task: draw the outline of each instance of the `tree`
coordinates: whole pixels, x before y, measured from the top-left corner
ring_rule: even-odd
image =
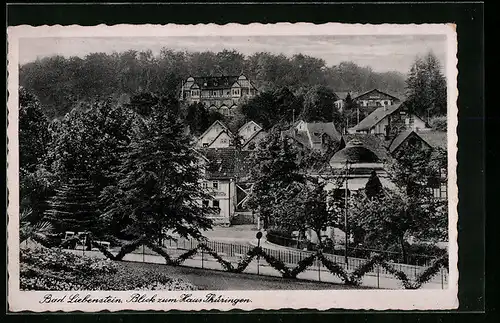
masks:
[[[20,212],[29,210],[29,221],[37,221],[41,218],[46,207],[45,201],[51,193],[51,182],[48,178],[50,177],[45,168],[45,163],[48,149],[51,139],[48,120],[43,113],[41,105],[37,98],[31,93],[22,87],[20,87],[19,92],[19,163],[20,185]]]
[[[306,230],[310,229],[315,233],[318,238],[318,246],[320,250],[323,246],[322,233],[326,229],[335,225],[339,214],[340,210],[335,203],[329,203],[329,194],[325,187],[325,183],[314,179],[310,179],[303,183],[294,184],[293,193],[288,195],[288,199],[282,199],[275,207],[273,217],[282,229],[289,231],[299,231],[302,235]]]
[[[371,198],[375,198],[380,197],[383,192],[383,187],[375,171],[372,171],[368,180],[365,186],[365,192],[367,197],[371,199]]]
[[[436,176],[437,168],[443,167],[444,158],[439,157],[437,161],[430,150],[407,149],[401,150],[395,161],[388,169],[391,181],[395,184],[395,188],[385,188],[379,198],[371,198],[366,195],[358,194],[354,202],[351,222],[353,227],[364,233],[364,243],[374,248],[387,249],[394,244],[398,246],[403,256],[403,261],[407,262],[407,241],[412,238],[428,241],[435,241],[447,238],[447,201],[434,198],[428,183]]]
[[[185,123],[189,126],[192,133],[197,136],[202,134],[211,124],[210,122],[212,118],[208,110],[203,104],[198,102],[196,103],[190,104],[187,108],[185,119]]]
[[[185,125],[172,113],[170,107],[159,105],[150,106],[150,115],[145,119],[143,124],[128,146],[116,173],[116,184],[106,188],[100,198],[106,206],[104,216],[111,221],[117,221],[121,220],[128,225],[127,232],[137,236],[144,235],[158,241],[169,237],[166,232],[172,231],[184,237],[201,238],[201,231],[211,227],[211,221],[207,216],[212,214],[213,210],[202,205],[202,201],[212,198],[201,186],[200,178],[202,173],[197,154],[190,145],[190,139],[185,132]],[[169,102],[161,99],[158,102]]]
[[[76,232],[85,232],[89,231],[97,236],[103,232],[104,226],[99,216],[98,192],[90,180],[77,175],[61,185],[56,191],[56,195],[49,200],[49,207],[46,213],[46,219],[52,223],[57,232],[73,231]]]
[[[19,89],[19,159],[20,165],[18,166],[28,172],[34,172],[39,164],[42,163],[43,159],[47,153],[48,145],[51,139],[48,129],[48,121],[43,112],[39,101],[33,94],[21,86]]]
[[[242,105],[241,111],[247,120],[252,120],[262,125],[267,129],[272,127],[279,123],[290,123],[294,118],[297,120],[302,110],[302,103],[301,98],[295,96],[289,88],[283,87],[272,91],[270,90],[261,92]]]
[[[276,223],[272,217],[275,207],[279,202],[287,199],[288,194],[294,194],[294,185],[304,182],[304,177],[300,172],[297,149],[293,146],[289,140],[281,138],[280,133],[275,131],[270,133],[267,142],[263,142],[261,147],[253,154],[251,164],[254,165],[251,171],[251,177],[254,184],[249,199],[248,206],[259,211],[261,219],[264,221],[264,229]]]
[[[89,179],[98,191],[112,182],[114,169],[119,164],[119,156],[124,150],[130,141],[134,119],[133,114],[126,108],[119,106],[114,106],[110,100],[105,100],[86,105],[81,109],[74,109],[61,120],[53,123],[53,137],[47,158],[50,165],[50,171],[54,173],[60,181],[64,182],[74,177],[84,177]]]
[[[323,86],[315,86],[307,92],[304,98],[304,108],[300,117],[307,122],[333,122],[338,125],[342,125],[344,123],[341,115],[333,103],[337,100],[337,97],[331,89]]]
[[[446,115],[447,111],[446,80],[441,71],[441,67],[439,62],[434,53],[430,52],[423,58],[417,57],[410,70],[406,82],[406,93],[408,106],[417,114],[423,117],[428,117],[436,115]]]

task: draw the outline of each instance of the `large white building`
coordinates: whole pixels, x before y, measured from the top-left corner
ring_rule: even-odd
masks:
[[[238,76],[225,76],[189,77],[182,83],[180,96],[180,100],[189,103],[203,103],[207,108],[218,111],[222,114],[228,116],[234,115],[239,103],[244,99],[254,97],[257,93],[257,89],[249,79],[243,74]]]

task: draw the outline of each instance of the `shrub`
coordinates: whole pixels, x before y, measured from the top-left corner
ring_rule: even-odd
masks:
[[[193,290],[197,288],[189,283],[179,279],[173,279],[167,276],[159,270],[159,266],[148,265],[133,263],[116,262],[109,260],[84,257],[54,248],[36,247],[32,248],[21,249],[20,258],[20,284],[21,290],[161,290]]]

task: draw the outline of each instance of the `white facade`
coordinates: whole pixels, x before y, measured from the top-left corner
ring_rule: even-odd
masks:
[[[249,121],[241,127],[238,131],[239,136],[243,139],[243,142],[245,142],[257,132],[261,130],[263,128],[253,121]]]
[[[223,132],[226,131],[226,134],[230,133],[226,126],[219,121],[216,121],[201,135],[196,143],[196,146],[202,148],[208,148],[217,137]]]
[[[231,216],[234,214],[234,200],[235,184],[233,180],[229,179],[207,179],[204,183],[204,185],[211,194],[213,196],[212,200],[206,201],[202,201],[206,206],[211,207],[219,208],[219,213],[212,217],[216,224],[229,224]]]
[[[223,132],[219,134],[213,142],[206,147],[211,148],[225,148],[229,147],[231,143],[232,137],[228,135],[229,134],[225,131],[223,131]]]

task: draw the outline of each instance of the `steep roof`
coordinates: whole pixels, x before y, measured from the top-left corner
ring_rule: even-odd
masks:
[[[376,135],[372,134],[343,134],[344,141],[347,145],[350,141],[356,140],[362,143],[362,146],[367,148],[372,151],[377,155],[380,160],[387,160],[391,158],[388,153],[386,141],[382,138]]]
[[[226,130],[231,137],[233,135],[231,131],[229,129],[222,121],[218,120],[217,120],[211,125],[210,125],[204,133],[198,137],[198,141],[199,140],[205,136],[214,126],[218,124],[219,125],[224,129],[222,130]]]
[[[240,151],[231,147],[226,148],[209,148],[199,149],[202,155],[206,157],[208,161],[206,168],[206,175],[208,179],[220,179],[233,178],[237,177],[242,178],[248,176],[251,165],[250,160],[251,151]]]
[[[341,134],[337,130],[333,122],[307,122],[306,125],[307,130],[309,133],[309,135],[313,141],[317,141],[321,140],[321,136],[323,133],[328,135],[332,139],[337,142],[341,142]]]
[[[258,129],[263,129],[262,126],[255,122],[256,121],[251,120],[247,122],[238,129],[238,133],[244,128],[248,125],[250,124],[254,124],[256,126],[260,128]]]
[[[223,130],[208,144],[209,148],[221,135],[225,133],[226,134],[231,138],[232,138],[232,136],[230,132],[227,131],[229,130]]]
[[[402,104],[398,103],[390,106],[380,107],[375,110],[369,115],[362,120],[355,126],[350,129],[355,131],[362,130],[368,130],[375,126],[379,122],[389,115],[396,111],[400,108]]]
[[[244,147],[248,145],[254,138],[261,134],[266,134],[263,129],[261,129],[255,132],[243,143],[242,147]]]
[[[447,133],[443,131],[436,131],[432,130],[426,131],[421,130],[416,133],[431,146],[435,148],[440,147],[438,148],[447,149]]]
[[[413,135],[419,137],[423,141],[433,148],[440,148],[447,149],[447,136],[446,132],[438,131],[420,131],[416,132],[412,130],[408,130],[402,132],[394,138],[389,147],[389,151],[392,153],[408,138]]]
[[[392,141],[389,147],[389,151],[392,153],[412,134],[416,135],[414,131],[412,130],[407,130],[398,134]]]
[[[396,98],[395,96],[379,90],[375,88],[375,89],[370,90],[366,92],[362,93],[352,97],[354,99],[358,99],[364,96],[373,92],[378,92],[382,94],[390,97],[394,99],[399,101],[400,100],[397,96]]]
[[[194,83],[198,85],[200,89],[205,90],[214,90],[231,88],[235,83],[240,86],[242,85],[238,81],[241,75],[231,75],[229,76],[203,76],[193,77]],[[251,86],[255,88],[253,84],[247,79],[250,82]],[[190,82],[184,82],[185,84]]]

